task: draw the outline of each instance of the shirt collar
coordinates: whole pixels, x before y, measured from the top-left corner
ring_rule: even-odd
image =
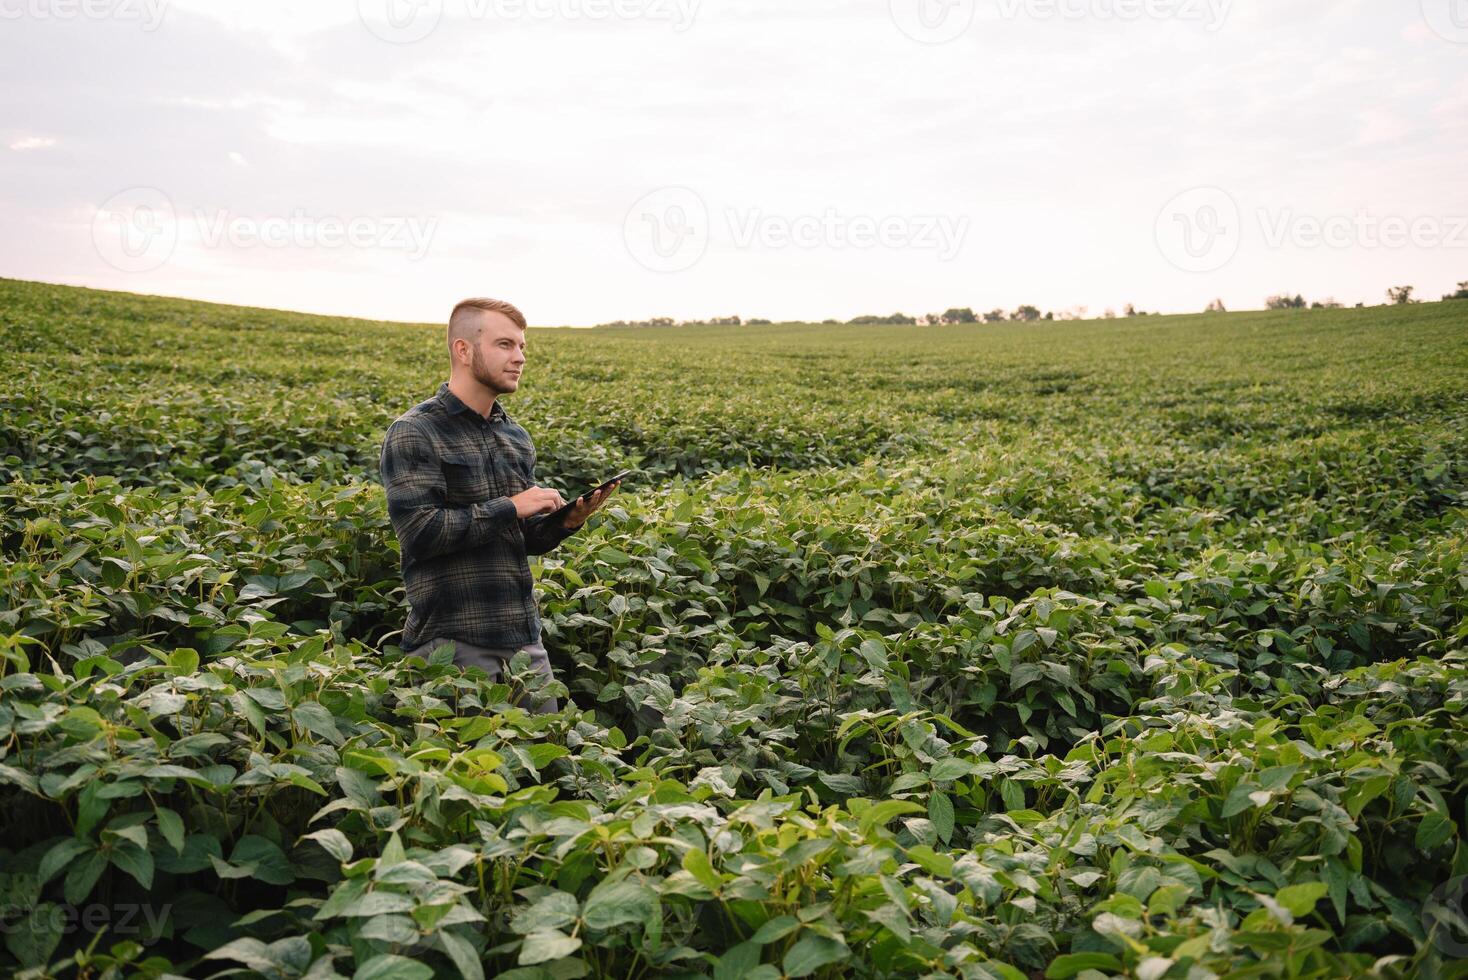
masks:
[[[450,390],[447,382],[442,382],[436,397],[450,415],[456,415],[462,412],[476,413]],[[506,413],[496,398],[488,417],[485,421],[494,421],[506,418]]]

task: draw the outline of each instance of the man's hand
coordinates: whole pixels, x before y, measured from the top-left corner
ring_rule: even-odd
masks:
[[[556,490],[549,488],[532,487],[510,498],[515,506],[518,518],[523,519],[539,514],[549,514],[559,509],[566,503]]]
[[[594,513],[598,510],[618,487],[620,483],[614,483],[610,487],[593,493],[590,497],[578,498],[571,510],[563,521],[563,526],[568,529],[577,529]]]

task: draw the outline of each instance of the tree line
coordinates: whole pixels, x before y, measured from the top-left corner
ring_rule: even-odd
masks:
[[[954,307],[939,313],[930,313],[914,316],[899,312],[887,315],[861,315],[848,320],[826,319],[820,322],[827,325],[945,325],[1009,322],[1063,321],[1088,319],[1088,307],[1080,306],[1060,312],[1043,312],[1035,305],[1023,304],[1011,312],[998,308],[979,314],[970,307]],[[697,320],[679,320],[669,317],[659,317],[638,321],[619,320],[597,325],[603,327],[716,326],[769,325],[774,321],[762,318],[743,319],[735,315]],[[1341,309],[1344,305],[1332,297],[1307,302],[1302,294],[1281,293],[1265,298],[1265,310],[1305,309]],[[1408,305],[1423,302],[1414,298],[1415,286],[1405,285],[1388,288],[1386,293],[1389,305]],[[1458,283],[1456,292],[1443,296],[1442,301],[1468,300],[1468,281]],[[1123,309],[1121,317],[1160,315],[1138,310],[1129,302]],[[1203,312],[1212,313],[1228,312],[1220,297],[1209,303]],[[1117,319],[1117,313],[1108,307],[1099,319]],[[1354,308],[1364,308],[1365,304],[1357,302]]]

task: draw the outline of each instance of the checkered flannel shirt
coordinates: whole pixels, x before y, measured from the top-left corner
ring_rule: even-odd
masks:
[[[541,626],[528,556],[546,554],[575,531],[548,523],[546,514],[520,520],[510,497],[534,486],[535,450],[529,434],[496,403],[487,419],[465,405],[444,383],[435,396],[413,407],[388,428],[382,449],[381,468],[390,519],[400,547],[409,610],[402,645],[407,650],[440,636],[490,648],[516,648],[537,641]]]

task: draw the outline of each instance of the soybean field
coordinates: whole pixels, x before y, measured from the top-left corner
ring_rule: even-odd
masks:
[[[404,594],[377,466],[383,430],[448,376],[443,326],[369,322],[0,280],[0,974],[38,978],[252,977],[273,980],[907,977],[1199,980],[1210,977],[1468,977],[1468,303],[934,327],[779,325],[529,331],[525,382],[501,403],[535,438],[542,484],[575,493],[623,468],[636,472],[605,508],[535,569],[562,713],[535,716],[512,704],[535,675],[517,668],[503,682],[401,652]]]

